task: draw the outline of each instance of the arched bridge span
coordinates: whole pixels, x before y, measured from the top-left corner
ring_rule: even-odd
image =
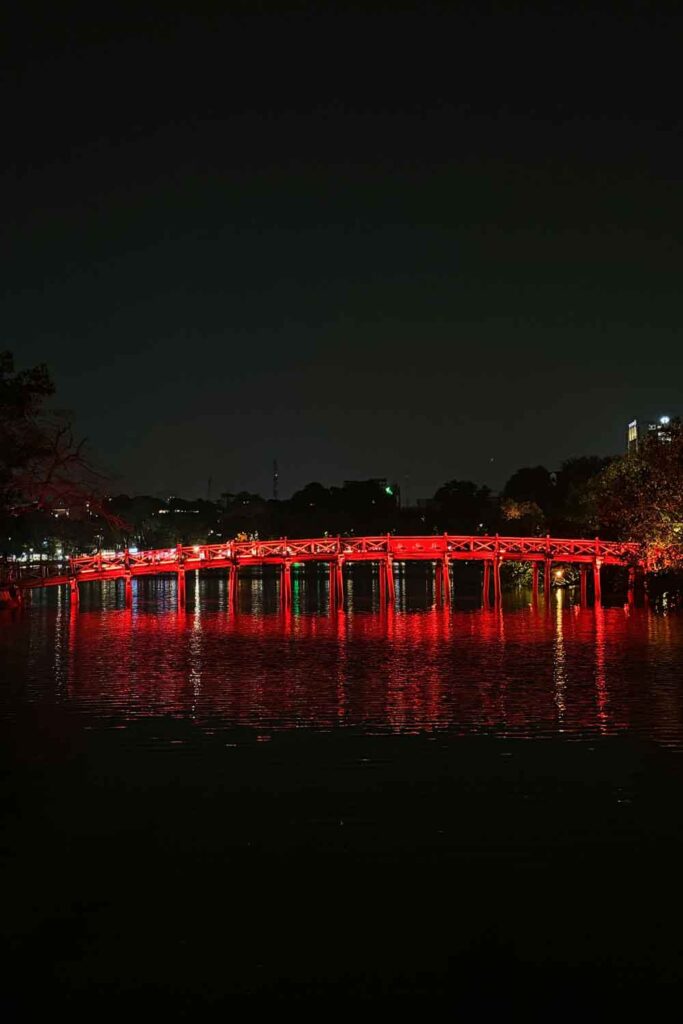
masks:
[[[320,562],[329,565],[331,598],[343,602],[343,569],[346,562],[373,562],[378,564],[382,597],[389,603],[394,599],[393,562],[421,561],[433,563],[439,593],[444,601],[450,601],[453,584],[453,566],[460,561],[482,561],[484,600],[488,602],[493,586],[493,601],[499,601],[501,593],[500,568],[504,561],[532,562],[534,594],[538,593],[539,569],[543,569],[544,591],[550,591],[552,563],[575,564],[581,568],[581,592],[585,599],[588,573],[592,572],[595,601],[601,599],[601,569],[603,565],[623,566],[629,570],[629,589],[630,593],[641,561],[637,544],[583,538],[573,539],[546,537],[466,536],[444,534],[424,536],[325,537],[321,538],[233,541],[218,544],[186,546],[141,551],[133,550],[73,557],[66,564],[14,565],[9,573],[10,582],[19,590],[62,585],[68,585],[75,598],[81,583],[122,578],[127,581],[127,594],[133,577],[177,573],[179,601],[184,601],[186,571],[214,569],[229,569],[231,594],[235,596],[239,569],[246,566],[276,565],[281,569],[283,602],[291,600],[291,566],[298,563]]]

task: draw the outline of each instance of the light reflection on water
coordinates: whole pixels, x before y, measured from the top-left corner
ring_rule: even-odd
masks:
[[[6,714],[20,702],[55,703],[87,717],[100,728],[153,716],[166,716],[208,730],[241,727],[261,730],[353,728],[369,732],[484,734],[508,737],[565,737],[579,739],[630,731],[674,748],[683,747],[683,622],[679,616],[661,616],[641,607],[579,608],[563,590],[554,594],[549,606],[532,607],[527,593],[508,597],[502,610],[480,609],[474,600],[450,610],[436,607],[429,576],[399,579],[396,609],[379,609],[377,580],[361,573],[346,580],[346,611],[330,608],[324,575],[294,577],[291,610],[281,611],[276,581],[268,576],[241,579],[238,612],[229,609],[225,577],[197,575],[188,581],[186,610],[177,610],[174,580],[165,578],[134,581],[132,607],[125,608],[122,585],[113,582],[85,587],[79,609],[70,604],[62,590],[37,594],[27,612],[4,614],[1,651],[11,685],[0,696]]]

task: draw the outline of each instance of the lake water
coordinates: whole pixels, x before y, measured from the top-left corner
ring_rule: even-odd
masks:
[[[642,1004],[652,1011],[683,982],[681,895],[683,744],[683,618],[660,607],[578,608],[564,590],[534,608],[525,592],[507,596],[502,610],[483,610],[465,594],[452,609],[435,608],[431,581],[419,572],[398,579],[397,609],[381,610],[371,576],[359,572],[346,583],[346,610],[329,609],[324,576],[294,576],[292,610],[281,611],[274,579],[242,579],[237,613],[227,607],[227,579],[209,575],[188,580],[187,607],[178,611],[173,580],[140,580],[126,609],[121,584],[88,585],[77,608],[58,590],[34,594],[29,608],[0,614],[0,723],[2,734],[3,1009],[21,1019],[43,1005],[116,1015],[134,1004],[174,1017],[244,1005],[411,999],[469,1013],[518,1011],[560,1018]]]

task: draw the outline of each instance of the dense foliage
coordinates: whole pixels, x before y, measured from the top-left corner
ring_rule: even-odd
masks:
[[[680,428],[672,431],[665,441],[652,437],[642,442],[637,449],[614,461],[599,478],[593,497],[605,534],[629,538],[640,542],[652,569],[657,570],[683,566],[683,432]]]

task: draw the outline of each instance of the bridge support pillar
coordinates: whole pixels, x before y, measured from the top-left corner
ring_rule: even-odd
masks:
[[[635,595],[638,601],[647,602],[647,597],[646,579],[644,569],[639,566],[635,571]]]
[[[491,566],[491,559],[485,559],[483,565],[482,597],[483,599],[482,603],[484,607],[488,607],[490,603],[490,588]]]
[[[535,606],[538,602],[539,596],[539,566],[538,562],[532,562],[532,601]]]
[[[186,588],[185,569],[177,569],[177,604],[179,610],[184,610],[186,603]]]
[[[437,561],[435,565],[435,585],[434,589],[435,603],[437,607],[441,607],[443,596],[444,585],[443,561]]]
[[[330,608],[333,608],[336,604],[336,585],[335,564],[331,560],[328,564],[328,591]]]
[[[384,563],[385,562],[381,561],[378,564],[379,591],[380,601],[380,608],[384,609],[387,602],[387,594],[386,573]]]
[[[335,567],[335,582],[336,598],[339,608],[343,608],[344,604],[344,591],[343,568],[343,560],[338,557]]]
[[[500,556],[496,556],[493,562],[494,599],[495,606],[499,608],[501,601],[502,594],[501,587],[501,573],[500,575],[501,560]]]
[[[544,561],[544,597],[547,603],[550,599],[551,585],[551,576],[552,558],[546,557]]]
[[[580,565],[580,603],[581,607],[587,607],[587,595],[588,567],[585,565]]]
[[[628,579],[627,600],[629,605],[632,606],[635,604],[635,583],[636,575],[635,568],[631,566],[628,570]]]
[[[289,607],[291,604],[291,562],[284,562],[282,566],[281,593],[281,600],[284,607]]]
[[[229,582],[228,605],[233,612],[236,612],[238,607],[238,567],[236,563],[233,563],[230,568],[229,575]]]
[[[593,565],[594,595],[594,601],[595,605],[601,605],[601,574],[602,558],[595,558]]]
[[[442,571],[443,579],[443,597],[445,607],[450,607],[451,601],[452,586],[451,586],[450,563],[448,556],[445,556],[443,560],[443,567]]]
[[[124,581],[124,601],[127,608],[132,606],[132,576],[130,572],[126,574]]]
[[[387,602],[392,605],[395,601],[395,587],[393,571],[393,560],[391,555],[387,555],[384,565],[386,576]]]
[[[69,594],[70,600],[75,604],[77,604],[79,600],[79,587],[78,582],[75,578],[71,578],[69,582]]]

